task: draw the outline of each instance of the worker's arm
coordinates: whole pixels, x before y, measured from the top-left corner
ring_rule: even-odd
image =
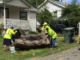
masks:
[[[16,29],[14,33],[14,30],[12,30],[12,34],[14,35],[18,32],[17,31]]]
[[[18,32],[16,30],[13,35],[14,35]]]

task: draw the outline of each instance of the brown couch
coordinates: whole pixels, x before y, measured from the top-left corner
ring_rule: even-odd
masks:
[[[31,48],[38,47],[45,46],[50,44],[50,42],[47,37],[48,36],[44,34],[46,33],[42,32],[39,34],[28,36],[22,36],[18,39],[15,39],[15,43],[14,41],[15,45],[15,47],[24,48]]]

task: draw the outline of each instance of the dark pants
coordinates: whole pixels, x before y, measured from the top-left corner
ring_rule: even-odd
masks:
[[[56,37],[55,39],[51,39],[51,47],[54,48],[55,47]]]
[[[11,39],[4,39],[3,44],[3,45],[10,46],[11,46]]]

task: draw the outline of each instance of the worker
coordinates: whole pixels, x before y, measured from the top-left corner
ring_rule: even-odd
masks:
[[[44,33],[47,34],[46,28],[52,29],[48,26],[47,22],[44,22],[43,24],[42,31],[46,32]],[[50,40],[50,39],[49,35],[47,38]]]
[[[12,26],[8,29],[7,30],[4,36],[4,40],[3,43],[4,47],[4,51],[5,51],[7,46],[9,46],[9,51],[11,47],[11,36],[16,34],[17,32],[16,30],[15,32],[13,31],[14,27]]]
[[[47,28],[46,29],[46,30],[51,40],[51,48],[54,48],[55,46],[55,44],[57,36],[56,32],[54,30]]]

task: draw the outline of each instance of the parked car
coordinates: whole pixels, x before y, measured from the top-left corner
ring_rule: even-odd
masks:
[[[66,29],[66,26],[61,24],[54,24],[49,26],[57,33],[62,33],[62,31],[65,27]]]

